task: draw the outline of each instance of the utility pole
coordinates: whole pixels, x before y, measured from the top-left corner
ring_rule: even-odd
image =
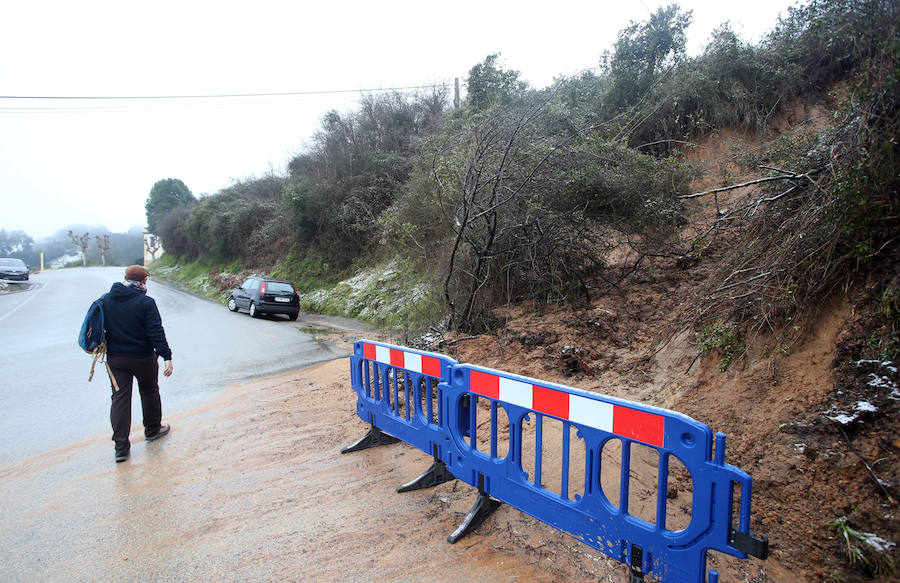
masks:
[[[459,82],[459,78],[457,77],[454,82],[454,109],[458,109],[460,106],[460,97]]]

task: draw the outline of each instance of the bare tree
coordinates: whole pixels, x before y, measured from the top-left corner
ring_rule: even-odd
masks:
[[[554,260],[559,259],[564,263],[571,255],[562,250],[565,241],[573,241],[577,221],[561,222],[544,203],[543,191],[555,189],[548,183],[560,180],[550,166],[550,161],[571,139],[571,132],[547,132],[545,126],[550,123],[549,97],[523,104],[492,108],[463,121],[456,130],[444,134],[431,155],[431,173],[444,223],[450,227],[453,237],[443,276],[443,295],[448,308],[451,328],[470,330],[482,327],[478,321],[482,311],[500,296],[508,296],[512,287],[537,274],[545,278],[555,273]]]
[[[101,262],[103,266],[106,266],[106,253],[110,247],[110,239],[108,234],[104,234],[101,240],[101,236],[96,236],[96,241],[100,254]]]
[[[529,96],[510,105],[494,106],[456,120],[425,148],[430,163],[428,188],[433,188],[439,212],[436,219],[448,228],[451,236],[442,242],[446,251],[446,263],[441,273],[443,297],[447,307],[450,328],[473,331],[491,326],[489,308],[502,302],[527,297],[546,299],[570,297],[577,292],[590,300],[586,278],[606,267],[605,257],[616,246],[626,245],[630,253],[622,272],[627,276],[641,260],[680,220],[681,203],[669,189],[685,180],[677,165],[645,155],[604,139],[590,119],[580,119],[559,104],[556,93],[548,92]],[[617,285],[616,277],[606,283]]]
[[[149,253],[151,257],[151,261],[155,261],[156,257],[156,253],[161,249],[161,245],[160,238],[155,235],[149,235],[144,238],[144,247],[148,254]]]
[[[90,241],[90,233],[86,232],[81,236],[76,236],[70,229],[67,234],[70,238],[81,250],[83,266],[87,268],[87,251]]]

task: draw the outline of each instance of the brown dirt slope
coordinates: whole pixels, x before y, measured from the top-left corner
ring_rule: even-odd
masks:
[[[728,435],[727,461],[750,473],[754,480],[752,530],[770,537],[770,560],[740,562],[713,557],[712,568],[728,565],[723,581],[836,581],[893,580],[900,575],[900,562],[890,574],[900,535],[900,437],[897,363],[885,363],[869,339],[882,326],[876,282],[891,278],[891,274],[874,274],[868,282],[851,282],[803,326],[803,338],[789,345],[771,334],[759,333],[747,340],[745,353],[722,372],[721,355],[715,351],[700,358],[696,334],[687,321],[699,287],[723,259],[725,243],[690,261],[658,260],[647,264],[612,293],[594,299],[590,305],[558,307],[527,303],[500,308],[496,313],[504,325],[493,334],[436,347],[463,361],[676,410]],[[746,179],[733,154],[760,145],[746,137],[730,134],[713,137],[687,155],[692,162],[707,166],[698,190]],[[826,525],[842,517],[856,531],[878,535],[889,548],[887,553],[872,553],[873,547],[849,537],[861,554],[851,562],[847,540]],[[734,193],[716,200],[697,199],[692,210],[700,219],[692,229],[702,229],[721,206],[746,193]]]

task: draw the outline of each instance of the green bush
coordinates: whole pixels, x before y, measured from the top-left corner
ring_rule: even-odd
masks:
[[[167,251],[210,266],[238,259],[242,265],[269,266],[307,290],[327,289],[346,296],[338,282],[357,266],[399,256],[434,291],[454,325],[479,331],[490,328],[495,305],[526,298],[566,302],[588,292],[590,279],[603,278],[612,249],[627,247],[628,256],[678,256],[671,239],[685,220],[679,193],[684,193],[694,170],[669,157],[684,142],[725,127],[762,130],[779,110],[843,82],[850,99],[835,128],[811,139],[789,136],[756,161],[795,172],[790,193],[770,189],[766,212],[747,212],[747,233],[710,288],[716,291],[725,280],[732,295],[709,293],[710,317],[720,322],[752,318],[756,325],[783,326],[805,307],[816,306],[845,273],[875,265],[895,251],[897,224],[897,121],[898,3],[885,0],[813,0],[789,10],[769,36],[757,45],[746,44],[727,25],[718,29],[703,54],[691,59],[684,54],[685,32],[692,15],[673,4],[624,29],[597,72],[559,80],[545,90],[532,90],[492,55],[471,69],[467,81],[470,93],[464,107],[448,112],[447,92],[443,89],[408,95],[395,93],[364,96],[355,112],[328,112],[306,150],[291,160],[287,175],[243,180],[189,205],[175,208],[158,221]],[[322,309],[354,313],[363,310],[341,300],[322,299]],[[738,270],[748,270],[748,287],[731,276]],[[365,298],[374,305],[382,291]],[[709,240],[697,240],[712,254]]]
[[[715,323],[703,327],[697,337],[697,342],[700,347],[700,354],[704,355],[714,350],[721,350],[720,370],[725,372],[735,358],[741,356],[746,350],[742,336],[734,325],[725,323]]]
[[[702,54],[693,58],[684,58],[679,44],[670,41],[684,31],[683,14],[666,12],[669,18],[657,19],[660,27],[647,29],[634,25],[622,32],[615,54],[606,56],[610,89],[599,105],[609,123],[635,147],[659,153],[669,152],[685,140],[697,139],[717,129],[729,127],[764,131],[767,122],[798,98],[820,100],[826,91],[837,83],[854,79],[873,62],[881,58],[885,45],[897,38],[898,3],[885,0],[814,0],[789,8],[770,34],[756,46],[741,41],[727,23],[718,28]],[[667,69],[655,64],[666,49],[670,63]]]
[[[850,564],[861,566],[870,576],[887,575],[892,575],[896,572],[895,563],[892,555],[893,543],[887,541],[873,533],[864,532],[850,527],[845,517],[841,517],[826,523],[826,527],[841,538]]]

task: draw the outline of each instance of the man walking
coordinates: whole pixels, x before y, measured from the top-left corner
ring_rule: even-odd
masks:
[[[137,378],[143,415],[144,432],[146,441],[150,442],[169,434],[170,425],[161,423],[162,412],[158,381],[158,358],[162,357],[164,361],[164,376],[169,377],[173,371],[172,356],[167,341],[156,302],[147,295],[147,279],[150,274],[142,265],[132,265],[126,268],[124,282],[115,282],[103,301],[103,307],[107,346],[107,360],[111,376],[112,394],[110,417],[115,445],[115,462],[124,462],[130,455],[131,402],[133,379]]]

